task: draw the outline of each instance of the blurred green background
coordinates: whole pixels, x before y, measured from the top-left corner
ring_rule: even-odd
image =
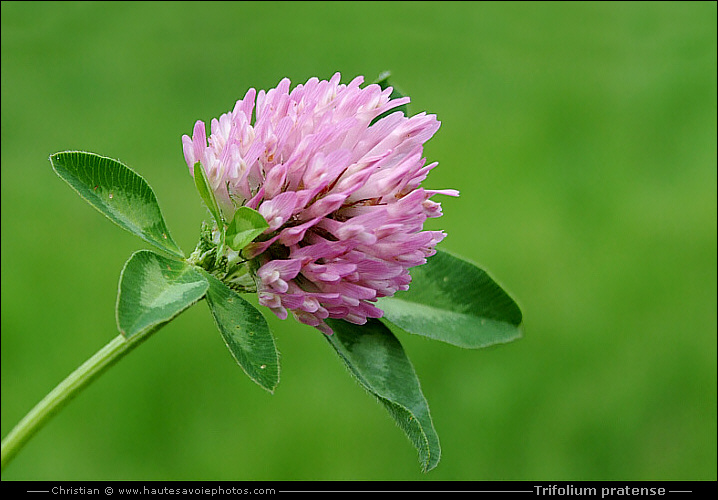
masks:
[[[116,335],[114,309],[118,276],[127,257],[145,244],[100,216],[50,170],[49,154],[76,148],[118,158],[140,173],[155,190],[173,235],[186,252],[193,248],[205,213],[184,162],[180,140],[197,119],[208,120],[230,110],[249,87],[269,89],[286,76],[295,84],[341,71],[344,83],[360,74],[370,81],[385,69],[412,99],[412,111],[436,113],[443,126],[425,148],[428,160],[439,161],[426,186],[461,189],[461,197],[442,199],[445,216],[427,225],[449,233],[441,246],[485,266],[519,301],[525,317],[525,338],[515,343],[479,351],[464,350],[413,336],[400,337],[421,379],[442,444],[443,460],[432,473],[421,475],[414,448],[380,405],[355,383],[318,331],[267,315],[282,354],[282,381],[273,397],[251,382],[231,358],[203,302],[189,310],[92,385],[35,436],[3,474],[2,479],[447,480],[716,479],[716,3],[702,3],[303,3],[125,3],[2,2],[2,435],[65,376]]]

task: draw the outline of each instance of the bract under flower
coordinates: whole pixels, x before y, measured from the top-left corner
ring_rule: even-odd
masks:
[[[422,146],[440,127],[435,115],[420,113],[409,118],[396,111],[372,123],[381,114],[409,102],[409,98],[389,99],[392,89],[373,84],[361,88],[362,76],[341,85],[339,72],[327,81],[313,78],[290,91],[290,81],[284,78],[277,87],[268,91],[250,89],[231,111],[212,121],[208,140],[204,122],[196,122],[192,137],[182,136],[184,154],[191,173],[196,162],[200,161],[226,220],[230,220],[236,208],[243,205],[260,211],[270,227],[243,251],[243,256],[255,260],[258,301],[284,320],[290,310],[296,319],[330,334],[326,318],[339,318],[359,325],[384,314],[373,302],[408,288],[411,279],[407,269],[425,263],[445,234],[440,231],[422,231],[426,218],[441,216],[440,204],[429,199],[436,194],[459,196],[456,190],[426,190],[419,186],[436,163],[426,164]]]

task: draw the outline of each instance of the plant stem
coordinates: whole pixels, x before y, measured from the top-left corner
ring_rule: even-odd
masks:
[[[153,333],[166,324],[164,323],[150,328],[127,339],[120,334],[112,340],[72,373],[41,400],[12,430],[2,441],[1,448],[1,466],[3,470],[32,436],[44,426],[47,422],[52,417],[87,386],[116,362],[145,340]]]

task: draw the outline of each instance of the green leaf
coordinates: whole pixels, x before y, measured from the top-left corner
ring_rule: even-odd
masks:
[[[269,226],[263,216],[258,212],[246,206],[242,206],[237,209],[232,220],[227,228],[226,235],[226,244],[231,248],[238,251],[242,249],[268,228]]]
[[[379,85],[383,91],[388,87],[392,87],[392,92],[390,95],[391,100],[407,96],[394,86],[391,80],[391,72],[386,71],[381,73],[373,83]],[[404,104],[395,108],[394,108],[383,113],[372,120],[371,125],[372,125],[377,121],[394,112],[400,111],[407,117],[409,116],[408,111],[408,104]]]
[[[202,167],[200,162],[194,163],[193,171],[195,184],[200,196],[216,221],[217,225],[220,230],[224,230],[224,223],[219,206],[216,199],[214,192],[211,188],[209,181],[203,168]]]
[[[262,314],[252,305],[220,281],[208,274],[204,273],[209,281],[210,285],[206,298],[217,326],[232,355],[248,376],[254,381],[267,390],[272,394],[279,381],[279,361],[274,339]]]
[[[119,330],[128,339],[151,327],[167,322],[201,299],[207,291],[209,284],[205,277],[192,266],[180,261],[164,257],[148,250],[141,250],[134,253],[126,263],[121,274],[116,309],[116,317]]]
[[[416,373],[398,340],[388,328],[377,320],[371,319],[364,325],[360,326],[341,320],[325,320],[334,331],[333,335],[325,336],[359,382],[385,406],[398,425],[407,435],[418,451],[423,471],[428,472],[438,464],[441,452],[438,437],[432,423],[427,402],[422,393]]]
[[[424,336],[466,348],[480,348],[495,344],[510,342],[521,336],[522,313],[514,301],[487,273],[473,264],[443,251],[439,251],[423,265],[411,269],[412,281],[408,291],[400,292],[393,297],[379,299],[377,306],[384,311],[383,320],[407,332]]]
[[[163,250],[178,257],[184,257],[183,253],[171,237],[161,213],[155,194],[144,179],[128,167],[116,160],[86,152],[61,152],[49,156],[52,166],[56,173],[64,180],[82,197],[116,224]]]

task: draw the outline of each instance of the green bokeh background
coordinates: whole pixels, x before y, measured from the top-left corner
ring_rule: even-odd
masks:
[[[231,109],[249,87],[270,89],[286,76],[295,84],[341,71],[344,83],[360,74],[371,80],[386,69],[412,100],[412,110],[436,113],[443,126],[425,148],[429,161],[439,161],[426,186],[461,189],[461,198],[443,200],[445,216],[428,226],[448,231],[442,246],[487,268],[521,302],[526,336],[513,344],[472,352],[413,336],[400,337],[419,375],[442,443],[443,459],[435,471],[421,475],[413,447],[384,410],[351,377],[318,331],[267,315],[281,351],[282,379],[274,396],[253,384],[233,362],[203,302],[185,313],[87,389],[40,432],[5,470],[2,479],[449,480],[716,479],[716,3],[482,3],[460,2],[354,3],[83,3],[2,2],[2,435],[71,371],[116,335],[114,308],[118,277],[124,261],[144,243],[110,223],[53,174],[47,156],[59,150],[82,149],[121,159],[149,180],[174,236],[186,252],[193,248],[205,213],[183,159],[181,139],[198,118],[207,121]]]

